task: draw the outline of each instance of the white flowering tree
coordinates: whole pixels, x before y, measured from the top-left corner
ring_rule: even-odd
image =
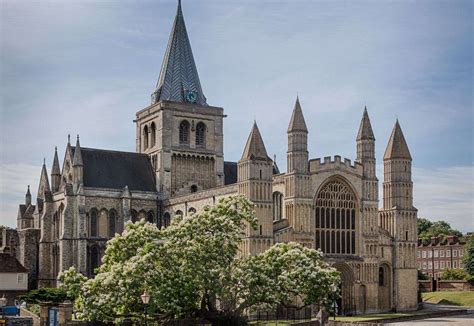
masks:
[[[320,250],[309,249],[297,243],[279,243],[273,246],[263,253],[235,263],[233,272],[229,278],[229,287],[226,293],[227,297],[223,298],[224,308],[234,314],[241,314],[248,308],[274,309],[278,306],[289,308],[302,309],[315,303],[321,306],[328,306],[332,299],[332,291],[331,286],[339,283],[339,273],[322,260],[322,254]]]
[[[326,302],[330,284],[337,282],[337,273],[321,261],[321,253],[294,243],[277,245],[259,255],[243,259],[237,259],[238,248],[246,226],[257,227],[252,204],[241,195],[222,199],[212,207],[207,207],[192,216],[175,218],[169,227],[160,231],[156,226],[145,221],[126,224],[124,232],[109,241],[100,267],[95,278],[85,281],[71,270],[65,273],[64,286],[77,295],[76,307],[79,311],[78,316],[88,320],[109,321],[118,321],[126,316],[141,318],[143,309],[140,296],[146,289],[151,295],[149,314],[159,314],[164,317],[173,318],[200,316],[211,320],[240,317],[248,308],[274,308],[280,304],[290,306],[295,299],[303,305]]]

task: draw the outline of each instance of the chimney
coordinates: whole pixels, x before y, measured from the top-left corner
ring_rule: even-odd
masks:
[[[439,238],[435,236],[433,237],[431,237],[431,245],[434,246],[438,243]]]

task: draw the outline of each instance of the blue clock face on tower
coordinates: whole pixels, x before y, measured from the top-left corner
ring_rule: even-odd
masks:
[[[197,99],[197,92],[193,91],[187,91],[185,95],[185,98],[187,102],[191,103],[195,103]]]

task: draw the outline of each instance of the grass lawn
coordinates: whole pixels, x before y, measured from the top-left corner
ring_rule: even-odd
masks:
[[[460,306],[474,306],[474,291],[452,291],[448,292],[426,292],[422,293],[423,302],[424,301],[428,303],[453,305]]]

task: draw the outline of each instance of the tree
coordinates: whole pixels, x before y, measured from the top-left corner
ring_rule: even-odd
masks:
[[[87,281],[87,277],[80,273],[79,274],[75,268],[76,267],[72,267],[67,270],[59,274],[58,277],[60,284],[59,288],[65,291],[68,297],[73,300],[77,299],[80,295],[83,284]]]
[[[463,259],[464,270],[468,273],[469,277],[469,280],[474,280],[474,236],[469,236],[468,238],[467,236],[467,241],[464,252]]]
[[[424,244],[430,243],[431,237],[440,237],[443,242],[446,237],[451,235],[455,236],[462,237],[462,233],[459,231],[451,227],[450,224],[444,221],[440,221],[432,222],[424,218],[420,218],[417,220],[418,238],[422,239]]]
[[[290,306],[293,300],[302,306],[312,303],[324,304],[328,299],[330,285],[338,282],[338,273],[321,261],[322,253],[294,243],[277,245],[259,255],[242,259],[236,258],[246,227],[257,227],[252,203],[242,196],[233,196],[221,200],[216,204],[188,217],[176,217],[168,228],[161,230],[143,220],[136,223],[127,223],[124,232],[108,242],[103,261],[95,278],[82,283],[76,303],[81,319],[109,322],[118,322],[125,317],[142,318],[143,307],[140,298],[145,288],[152,296],[148,307],[151,315],[158,314],[163,318],[172,318],[202,316],[216,324],[234,324],[241,320],[244,310],[259,307],[274,307],[279,304]],[[75,294],[79,283],[72,270],[64,278],[64,286]]]
[[[441,275],[441,279],[446,280],[465,280],[468,278],[469,274],[465,271],[462,269],[452,269],[448,268],[442,271],[444,272]]]
[[[429,276],[422,272],[423,271],[418,270],[418,280],[429,280]]]

